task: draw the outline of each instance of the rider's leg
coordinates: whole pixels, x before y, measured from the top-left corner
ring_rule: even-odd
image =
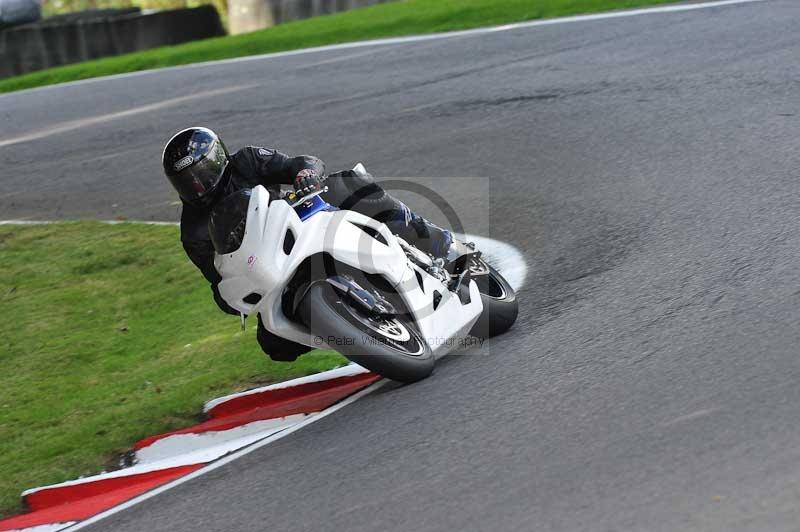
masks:
[[[359,174],[351,170],[329,174],[327,182],[329,190],[324,197],[328,202],[340,208],[356,211],[386,224],[391,231],[418,248],[437,257],[445,257],[453,240],[452,233],[433,224],[413,212],[403,203],[390,195],[376,183],[370,174]]]
[[[299,356],[312,350],[312,348],[288,340],[275,335],[265,329],[259,315],[258,317],[257,340],[264,353],[268,355],[273,361],[290,362],[295,361]]]

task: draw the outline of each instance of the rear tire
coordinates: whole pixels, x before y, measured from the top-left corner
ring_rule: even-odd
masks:
[[[317,282],[310,287],[298,307],[298,317],[322,342],[354,362],[387,378],[401,382],[410,383],[426,378],[434,371],[435,359],[428,345],[422,338],[411,319],[403,314],[390,318],[373,319],[351,306],[326,282]]]
[[[469,333],[480,338],[489,338],[504,333],[512,327],[518,317],[518,303],[513,289],[498,271],[481,259],[478,259],[475,267],[481,270],[488,269],[488,274],[473,277],[480,291],[483,305],[483,312]]]

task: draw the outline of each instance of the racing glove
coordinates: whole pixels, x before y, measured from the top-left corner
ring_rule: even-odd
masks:
[[[322,182],[320,176],[313,170],[305,169],[298,172],[293,184],[295,192],[301,198],[306,195],[322,189]]]

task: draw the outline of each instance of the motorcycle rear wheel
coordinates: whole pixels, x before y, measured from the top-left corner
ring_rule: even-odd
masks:
[[[479,269],[483,273],[488,269],[488,274],[473,276],[480,292],[484,310],[470,331],[471,335],[481,338],[487,338],[499,335],[509,330],[516,321],[518,314],[518,304],[514,290],[498,271],[482,259],[477,259],[474,268]]]
[[[433,371],[435,364],[433,353],[407,314],[401,314],[387,318],[376,318],[368,316],[339,295],[328,282],[317,282],[310,287],[298,307],[298,316],[316,337],[318,342],[339,352],[350,360],[386,378],[405,383],[412,383],[428,377]]]

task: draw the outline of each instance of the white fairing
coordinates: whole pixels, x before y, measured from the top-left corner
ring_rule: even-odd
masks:
[[[242,244],[234,253],[215,256],[215,265],[222,277],[219,287],[221,297],[234,308],[246,315],[260,314],[266,329],[279,336],[305,345],[319,347],[314,342],[314,335],[302,325],[290,321],[282,312],[281,299],[285,288],[303,261],[310,256],[325,252],[338,261],[370,274],[380,274],[397,289],[416,319],[420,331],[436,356],[442,356],[456,344],[451,338],[464,338],[482,312],[482,302],[475,282],[470,283],[470,302],[465,305],[440,281],[410,263],[396,238],[385,225],[353,211],[337,210],[319,212],[303,222],[288,202],[280,200],[269,203],[269,192],[260,185],[253,189],[248,210],[245,233]],[[290,231],[296,241],[288,254],[284,252],[284,240]],[[358,226],[365,226],[378,232],[385,244],[369,235]],[[243,299],[254,292],[262,296],[257,304],[248,304]],[[439,292],[442,297],[437,309],[433,310],[433,291]],[[424,286],[422,291],[415,271],[419,272]]]

